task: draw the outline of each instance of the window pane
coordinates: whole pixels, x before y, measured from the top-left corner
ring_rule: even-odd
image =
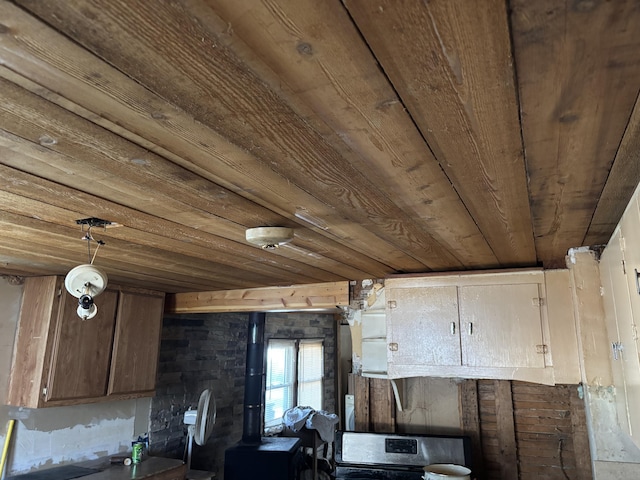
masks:
[[[269,341],[267,349],[267,368],[266,385],[267,389],[279,386],[294,385],[295,366],[294,362],[295,354],[295,341],[279,341]]]
[[[306,343],[300,343],[299,360],[299,381],[302,382],[319,379],[323,377],[323,347],[322,342]]]
[[[300,383],[298,389],[299,405],[311,407],[316,410],[322,410],[322,380]]]
[[[265,428],[276,426],[281,424],[284,412],[293,405],[293,387],[291,386],[267,390],[265,396]]]
[[[295,369],[295,341],[269,340],[267,347],[267,363],[265,401],[265,428],[276,426],[281,424],[283,413],[294,405]]]
[[[298,405],[311,407],[316,410],[322,410],[322,382],[324,366],[323,349],[323,345],[321,341],[316,341],[310,342],[301,342],[299,346],[298,363]]]

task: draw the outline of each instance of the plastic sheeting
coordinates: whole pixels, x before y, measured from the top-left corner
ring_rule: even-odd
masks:
[[[339,422],[339,417],[335,414],[330,413],[321,410],[317,411],[310,407],[300,406],[289,408],[283,415],[283,424],[287,427],[295,432],[299,431],[303,428],[312,429],[316,430],[324,442],[332,442],[334,438],[335,425]]]

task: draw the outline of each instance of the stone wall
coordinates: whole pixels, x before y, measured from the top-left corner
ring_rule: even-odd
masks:
[[[184,411],[190,406],[196,408],[200,392],[207,387],[213,389],[216,398],[217,420],[212,436],[204,447],[194,446],[192,468],[217,472],[217,478],[222,478],[224,450],[239,441],[242,435],[245,360],[248,325],[248,314],[220,314],[171,315],[164,318],[156,394],[152,403],[150,423],[150,451],[152,455],[181,458],[184,452],[186,431],[183,421]],[[267,314],[265,333],[265,338],[323,338],[325,347],[325,376],[324,409],[333,413],[336,405],[335,393],[336,321],[331,314],[290,314]]]

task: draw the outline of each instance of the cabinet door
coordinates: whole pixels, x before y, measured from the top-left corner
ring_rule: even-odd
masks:
[[[399,365],[457,366],[461,365],[461,354],[458,318],[457,288],[453,286],[443,286],[439,287],[411,288],[394,288],[387,291],[387,338],[389,345],[388,362]]]
[[[63,291],[55,327],[55,334],[47,384],[46,401],[103,397],[106,393],[113,340],[115,315],[118,292],[107,290],[95,298],[98,311],[96,316],[89,320],[82,320],[76,313],[79,300]]]
[[[121,291],[119,300],[113,355],[109,385],[109,395],[118,394],[148,392],[155,390],[155,385],[164,300],[164,296],[150,295]]]
[[[629,421],[631,429],[631,434],[635,442],[640,445],[640,399],[640,362],[638,336],[640,321],[640,214],[638,206],[638,198],[636,194],[626,211],[621,222],[621,232],[623,239],[623,256],[625,264],[626,279],[632,314],[624,318],[618,317],[618,329],[623,349],[622,355],[626,388],[627,400],[629,407]]]
[[[620,244],[621,240],[620,231],[616,230],[612,238],[603,253],[600,260],[600,273],[605,319],[608,337],[611,345],[617,344],[622,341],[620,336],[618,325],[632,324],[632,313],[627,281],[623,264],[623,252]],[[627,382],[625,376],[625,360],[629,356],[622,352],[612,350],[610,354],[614,384],[616,388],[616,407],[619,424],[630,435],[631,429],[628,416],[629,406],[627,399]]]
[[[538,284],[508,284],[504,285],[459,286],[460,319],[462,351],[462,361],[465,366],[490,367],[524,367],[545,368],[544,358],[539,288]]]

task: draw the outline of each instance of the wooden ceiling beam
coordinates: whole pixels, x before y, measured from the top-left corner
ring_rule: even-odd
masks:
[[[199,122],[194,122],[194,118],[104,62],[18,8],[6,2],[0,2],[0,15],[3,24],[13,35],[0,35],[0,56],[4,64],[18,74],[81,106],[93,115],[107,119],[109,125],[119,125],[118,134],[125,135],[129,130],[133,139],[146,138],[145,147],[171,152],[172,161],[245,197],[340,243],[369,256],[397,271],[423,271],[428,268],[357,222],[350,220],[256,159],[252,154],[255,148],[243,149],[231,143],[215,131]]]
[[[349,305],[349,282],[333,282],[329,283],[232,290],[208,292],[186,293],[179,293],[167,296],[165,306],[165,312],[178,314],[197,313],[246,312],[252,311],[277,312],[306,311],[327,311],[338,312],[340,306],[345,307]]]
[[[520,133],[517,96],[507,13],[504,0],[473,2],[462,0],[436,0],[427,2],[344,0],[346,7],[425,139],[502,266],[533,266],[536,261],[522,142]]]
[[[538,255],[546,268],[562,267],[568,248],[580,246],[583,242],[638,95],[638,79],[640,75],[640,12],[635,1],[595,2],[559,2],[555,0],[511,0],[511,20],[520,95],[522,123],[530,182],[529,186]],[[608,220],[617,223],[618,217]]]
[[[190,114],[197,120],[253,154],[255,158],[285,179],[329,205],[342,217],[358,223],[380,238],[392,244],[428,268],[436,270],[463,268],[459,260],[424,230],[422,226],[381,193],[367,178],[344,160],[335,149],[316,132],[284,102],[234,54],[219,43],[214,32],[205,28],[196,16],[183,5],[172,3],[149,3],[142,1],[119,4],[113,1],[91,4],[70,1],[57,5],[25,1],[20,4],[141,84]],[[79,28],[89,17],[94,29]],[[119,31],[117,37],[107,33],[115,28]],[[127,9],[128,15],[122,15],[123,8]],[[130,48],[135,39],[135,48]]]
[[[607,244],[622,216],[640,181],[640,96],[636,103],[619,148],[603,189],[583,243],[585,245],[592,245]]]
[[[198,289],[206,288],[208,282],[219,288],[229,288],[229,285],[241,286],[243,282],[237,280],[236,276],[220,274],[214,263],[148,247],[108,237],[107,232],[103,235],[98,229],[93,232],[97,239],[105,239],[106,245],[100,248],[96,257],[96,263],[106,269],[108,273],[111,268],[125,272],[128,268],[133,272],[144,273],[156,278],[169,277],[182,284],[199,285]],[[87,244],[81,240],[81,229],[49,224],[38,219],[20,216],[0,210],[0,226],[3,232],[2,245],[20,247],[22,241],[37,245],[35,252],[53,256],[58,255],[72,260],[63,266],[69,269],[77,264],[89,263],[87,256]],[[254,287],[263,284],[259,280],[255,280]],[[92,244],[92,252],[95,252],[96,245]]]
[[[245,229],[250,226],[271,225],[288,226],[294,228],[298,225],[238,195],[170,162],[54,105],[7,81],[0,78],[0,128],[15,136],[0,138],[0,145],[27,153],[32,160],[25,162],[24,156],[11,162],[9,156],[2,163],[76,189],[111,199],[131,208],[238,242],[244,242]],[[298,228],[298,248],[274,252],[314,267],[341,274],[346,278],[359,278],[389,272],[388,268],[314,232]],[[309,256],[304,248],[324,250],[324,255]],[[37,144],[45,142],[46,150]],[[341,261],[335,261],[331,256],[338,257]]]
[[[346,160],[405,211],[422,220],[427,230],[470,268],[482,268],[499,265],[498,261],[413,122],[340,2],[320,2],[313,0],[291,0],[275,2],[256,2],[252,0],[224,0],[207,3],[210,9],[200,8],[196,12],[204,23],[219,31],[218,37],[232,51],[247,61],[248,66],[269,82],[273,90],[281,90],[288,103],[334,146]],[[200,4],[193,2],[191,8],[198,8]]]
[[[39,244],[27,242],[17,242],[7,245],[3,242],[0,246],[0,272],[20,276],[66,275],[70,269],[59,268],[69,259],[60,255],[58,251],[39,252]],[[189,292],[202,289],[202,285],[192,283],[186,284],[170,278],[153,277],[142,272],[110,268],[109,280],[119,284],[137,287],[143,287],[162,292]],[[225,289],[224,285],[220,285],[220,290]]]
[[[323,271],[316,271],[304,265],[289,262],[289,270],[282,268],[280,261],[269,258],[269,253],[257,248],[246,246],[246,255],[240,255],[233,244],[223,239],[127,208],[99,198],[70,189],[0,165],[0,195],[2,199],[2,208],[29,217],[36,212],[49,222],[64,226],[72,225],[75,219],[94,216],[118,223],[130,228],[131,234],[126,240],[150,246],[156,246],[163,243],[163,237],[169,240],[166,246],[194,257],[215,262],[219,271],[230,275],[245,275],[249,278],[271,279],[269,283],[280,283],[295,276],[305,283],[314,283],[324,278],[313,277],[315,272],[319,277],[331,276],[326,280],[336,280],[335,276]],[[106,232],[110,235],[125,235],[115,230]]]

